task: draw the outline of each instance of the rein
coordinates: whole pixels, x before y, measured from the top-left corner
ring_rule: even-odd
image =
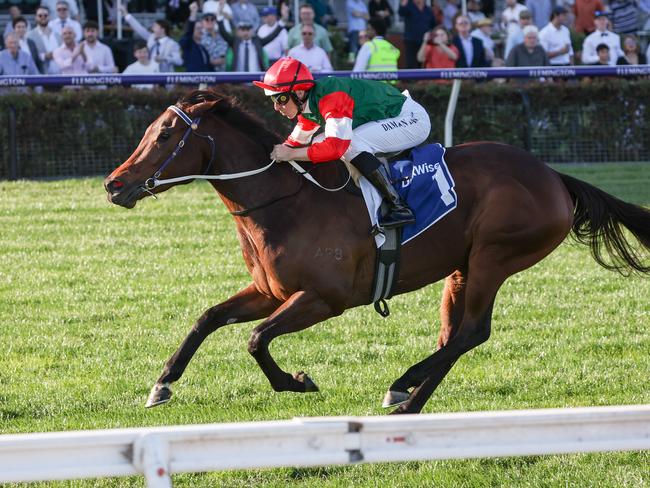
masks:
[[[273,159],[269,164],[258,169],[235,173],[215,175],[207,175],[212,166],[216,152],[214,138],[210,135],[201,134],[197,132],[202,117],[192,119],[181,109],[173,105],[167,108],[178,115],[188,126],[177,146],[152,177],[145,181],[142,189],[155,197],[151,190],[163,185],[198,179],[209,180],[227,180],[243,178],[259,174],[269,169],[277,161]],[[191,134],[210,140],[211,156],[204,175],[189,175],[165,179],[159,179],[163,170],[178,156]],[[350,174],[342,186],[335,188],[327,188],[322,185],[295,161],[288,161],[294,170],[315,185],[324,190],[330,192],[340,191],[347,185],[351,178]],[[255,210],[263,208],[276,202],[296,195],[302,188],[302,182],[297,191],[290,194],[276,198],[264,204],[239,211],[230,212],[233,216],[244,216]]]

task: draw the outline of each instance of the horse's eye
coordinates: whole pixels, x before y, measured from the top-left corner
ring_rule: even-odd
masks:
[[[158,139],[162,141],[169,139],[170,135],[168,132],[163,132],[159,135]]]

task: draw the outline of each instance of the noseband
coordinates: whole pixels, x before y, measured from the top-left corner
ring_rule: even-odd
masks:
[[[215,142],[212,136],[201,134],[197,132],[202,117],[191,119],[188,114],[176,106],[170,106],[167,108],[178,115],[188,126],[183,136],[173,151],[151,178],[147,179],[144,184],[143,189],[148,192],[161,185],[168,184],[197,179],[214,180],[221,180],[236,179],[254,175],[263,172],[272,166],[275,160],[272,160],[268,165],[254,170],[231,174],[211,175],[206,174],[210,171],[212,166],[216,152]],[[201,175],[190,175],[160,180],[161,173],[176,157],[187,143],[190,133],[209,140],[211,149],[211,157],[205,172]]]

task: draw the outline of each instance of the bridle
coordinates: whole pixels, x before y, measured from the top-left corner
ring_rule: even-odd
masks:
[[[171,110],[181,118],[188,126],[185,132],[173,151],[162,164],[154,174],[154,175],[146,180],[141,188],[144,191],[155,197],[155,194],[151,191],[157,187],[162,185],[197,179],[212,180],[224,180],[237,179],[255,175],[263,172],[270,168],[277,160],[274,159],[267,165],[257,169],[235,173],[215,175],[208,175],[214,161],[216,150],[214,138],[211,135],[201,134],[197,132],[201,120],[201,116],[193,119],[185,112],[177,106],[173,105],[167,108]],[[159,179],[163,171],[178,155],[186,143],[191,134],[206,139],[210,142],[211,154],[210,160],[206,169],[202,175],[189,175],[166,179]],[[300,174],[306,179],[322,189],[331,192],[342,190],[348,183],[350,179],[350,174],[344,184],[337,188],[328,188],[323,186],[311,175],[293,160],[288,163]],[[255,208],[261,208],[267,204]]]
[[[183,136],[171,154],[162,164],[152,177],[147,179],[144,183],[143,189],[148,192],[161,185],[168,184],[197,179],[214,180],[221,180],[236,179],[254,175],[262,172],[270,168],[276,160],[272,160],[267,166],[253,170],[236,173],[216,175],[208,175],[213,163],[216,151],[214,138],[210,135],[201,134],[197,132],[201,120],[201,116],[193,119],[185,112],[177,106],[172,105],[167,108],[178,115],[188,126]],[[211,154],[210,160],[204,174],[200,175],[189,175],[166,179],[159,179],[163,171],[178,155],[186,143],[191,134],[206,139],[210,142]]]

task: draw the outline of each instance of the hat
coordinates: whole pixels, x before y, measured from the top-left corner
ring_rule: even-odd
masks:
[[[251,22],[247,21],[239,21],[236,26],[238,28],[252,28],[253,26]]]
[[[552,15],[555,16],[557,16],[562,14],[566,14],[569,12],[568,11],[565,7],[561,6],[556,6],[552,11]]]
[[[215,20],[217,18],[215,13],[211,12],[207,12],[202,15],[201,19],[206,19],[211,18]]]
[[[607,17],[608,17],[608,12],[597,10],[594,13],[594,18]]]
[[[532,13],[527,9],[523,9],[519,14],[519,19],[531,19],[532,17]]]
[[[475,24],[478,28],[486,26],[491,26],[494,24],[493,23],[492,19],[488,18],[485,18],[481,19]]]
[[[266,6],[268,7],[264,7],[259,14],[263,17],[269,15],[273,15],[277,16],[278,12],[276,8],[272,6]]]

